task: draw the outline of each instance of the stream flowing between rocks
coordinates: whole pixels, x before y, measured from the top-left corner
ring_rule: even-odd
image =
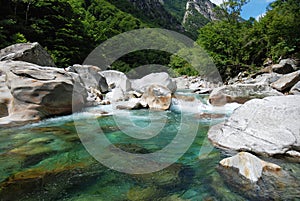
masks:
[[[133,111],[113,110],[111,106],[100,106],[89,108],[82,112],[71,115],[49,119],[38,123],[10,129],[0,129],[0,200],[82,200],[109,200],[113,201],[128,200],[196,200],[248,200],[252,197],[243,197],[237,189],[232,188],[225,183],[224,178],[217,172],[218,162],[229,154],[212,147],[207,138],[207,133],[210,126],[223,121],[229,116],[235,106],[213,108],[205,104],[207,96],[194,95],[197,101],[189,106],[185,105],[179,106],[175,101],[170,111],[131,110]],[[144,154],[156,152],[172,142],[181,127],[181,118],[188,118],[185,132],[192,132],[188,129],[198,127],[197,134],[191,146],[177,162],[162,170],[154,173],[133,175],[118,172],[106,167],[93,158],[85,149],[78,135],[75,124],[83,126],[86,133],[98,133],[105,136],[113,144],[126,152]],[[120,129],[116,121],[116,115],[120,122],[129,118],[139,127],[147,127],[150,123],[163,125],[157,136],[144,140],[131,137],[125,134],[132,131],[135,127],[123,125],[126,130]],[[300,164],[291,162],[284,162],[279,159],[271,159],[284,168],[289,170],[299,177]],[[89,125],[91,118],[100,125],[96,128]],[[208,112],[200,115],[196,105],[202,103],[200,110]],[[99,115],[104,111],[111,115]],[[296,194],[300,189],[293,189]],[[151,122],[148,118],[154,115]],[[213,114],[225,114],[223,115],[211,115]],[[177,142],[179,147],[181,142]],[[183,93],[190,96],[191,94]]]

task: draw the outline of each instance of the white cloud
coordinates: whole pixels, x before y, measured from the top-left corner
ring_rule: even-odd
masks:
[[[266,11],[265,13],[263,13],[255,17],[255,18],[258,22],[260,19],[261,18],[265,16],[266,15]]]
[[[211,0],[211,2],[217,5],[219,5],[223,3],[223,0]],[[268,0],[268,1],[269,1],[270,0]]]

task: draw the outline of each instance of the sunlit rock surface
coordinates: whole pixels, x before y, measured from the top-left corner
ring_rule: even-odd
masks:
[[[42,66],[48,66],[55,67],[54,61],[52,59],[50,55],[39,43],[35,42],[36,43],[21,43],[12,45],[0,50],[0,61],[14,60],[15,61],[22,61],[31,63],[36,64]]]
[[[236,155],[232,157],[224,159],[220,161],[220,165],[226,168],[238,169],[238,173],[254,183],[258,181],[262,176],[263,171],[270,171],[279,172],[281,169],[281,167],[275,164],[269,163],[264,161],[249,153],[245,152],[241,152]]]
[[[284,154],[289,151],[293,150],[297,151],[300,147],[300,96],[292,95],[288,96],[279,96],[269,97],[262,99],[256,99],[249,101],[234,111],[230,118],[223,123],[214,126],[208,131],[208,136],[212,143],[218,147],[228,149],[240,151],[248,151],[260,154],[274,155],[277,154]]]

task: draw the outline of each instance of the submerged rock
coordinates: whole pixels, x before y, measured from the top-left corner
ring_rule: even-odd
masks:
[[[269,97],[262,99],[257,99],[249,101],[234,111],[230,118],[223,123],[211,127],[208,133],[209,138],[215,146],[222,148],[240,151],[248,151],[260,154],[274,155],[277,154],[285,154],[289,151],[297,151],[300,147],[300,96],[293,95],[289,96],[279,96]]]
[[[264,161],[249,153],[245,152],[240,152],[240,153],[232,157],[223,159],[224,160],[220,161],[220,165],[227,169],[229,168],[233,169],[237,169],[239,174],[243,176],[249,180],[249,181],[254,183],[258,181],[262,176],[263,171],[270,171],[277,172],[281,171],[281,167],[275,164],[269,163]]]
[[[234,102],[242,104],[252,99],[259,98],[264,98],[270,96],[277,96],[282,95],[281,93],[273,89],[267,85],[255,84],[236,84],[234,85],[227,85],[217,88],[214,89],[211,93],[209,97],[209,101],[211,105],[218,106],[222,106],[226,104],[226,103],[230,103]]]
[[[169,89],[163,86],[157,85],[150,85],[146,90],[141,99],[141,104],[145,107],[147,104],[150,109],[159,110],[168,110],[171,104],[171,96],[172,98],[171,92]]]
[[[22,61],[31,63],[36,64],[42,66],[48,66],[55,67],[55,63],[53,61],[51,57],[48,53],[39,43],[35,42],[36,43],[25,43],[15,44],[0,50],[0,61],[12,60],[17,61]]]
[[[249,153],[243,152],[232,157],[222,160],[219,165],[217,169],[221,175],[227,185],[229,186],[241,195],[251,200],[294,200],[299,195],[299,191],[300,183],[287,171],[283,169],[279,166],[275,164],[266,162]]]

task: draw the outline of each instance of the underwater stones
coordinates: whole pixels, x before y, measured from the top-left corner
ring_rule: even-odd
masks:
[[[236,155],[232,157],[226,158],[221,161],[220,160],[220,165],[224,167],[225,168],[238,169],[239,173],[239,174],[243,176],[249,180],[254,183],[258,181],[262,176],[262,172],[265,171],[272,171],[277,172],[281,171],[281,167],[275,164],[266,162],[249,153],[245,152],[241,152]]]
[[[211,93],[209,97],[209,101],[211,105],[218,106],[222,106],[226,104],[226,103],[230,103],[234,102],[242,104],[252,99],[259,98],[264,98],[270,96],[278,96],[282,95],[281,93],[273,89],[267,85],[255,84],[236,84],[232,85],[225,85],[221,87],[217,88],[214,89]]]
[[[146,188],[136,187],[132,188],[128,191],[127,196],[128,200],[133,201],[141,201],[152,200],[156,200],[160,198],[161,198],[161,194],[164,192],[162,190],[153,186],[151,186]]]
[[[77,187],[80,185],[85,185],[90,182],[95,180],[103,171],[102,167],[85,152],[64,152],[66,153],[57,154],[47,158],[31,167],[24,168],[19,171],[12,174],[0,183],[0,194],[1,200],[18,200],[27,196],[35,199],[41,197],[48,200],[58,200],[64,196],[65,196],[68,189]]]
[[[36,64],[42,66],[48,66],[55,67],[54,61],[52,59],[50,55],[39,43],[35,42],[36,43],[21,43],[12,45],[0,50],[0,61],[14,60],[15,61],[22,61],[31,63]]]
[[[146,90],[143,95],[141,99],[141,103],[143,106],[148,105],[149,108],[155,110],[168,110],[171,104],[171,96],[172,98],[171,92],[169,89],[163,86],[159,85],[150,85]]]
[[[222,123],[211,127],[208,133],[208,136],[211,142],[216,146],[220,148],[241,151],[248,151],[260,154],[272,155],[281,154],[285,154],[286,152],[299,149],[300,145],[300,104],[299,106],[300,96],[294,95],[288,96],[275,96],[262,99],[257,99],[251,100],[235,110],[229,119]]]
[[[141,174],[133,175],[133,178],[138,182],[142,184],[151,184],[151,185],[159,187],[161,189],[167,189],[171,188],[173,189],[180,188],[189,184],[195,174],[194,170],[185,166],[176,163],[162,170],[148,174]]]
[[[214,119],[225,118],[226,116],[226,114],[210,113],[200,113],[202,114],[197,114],[196,113],[195,118],[200,119]]]

